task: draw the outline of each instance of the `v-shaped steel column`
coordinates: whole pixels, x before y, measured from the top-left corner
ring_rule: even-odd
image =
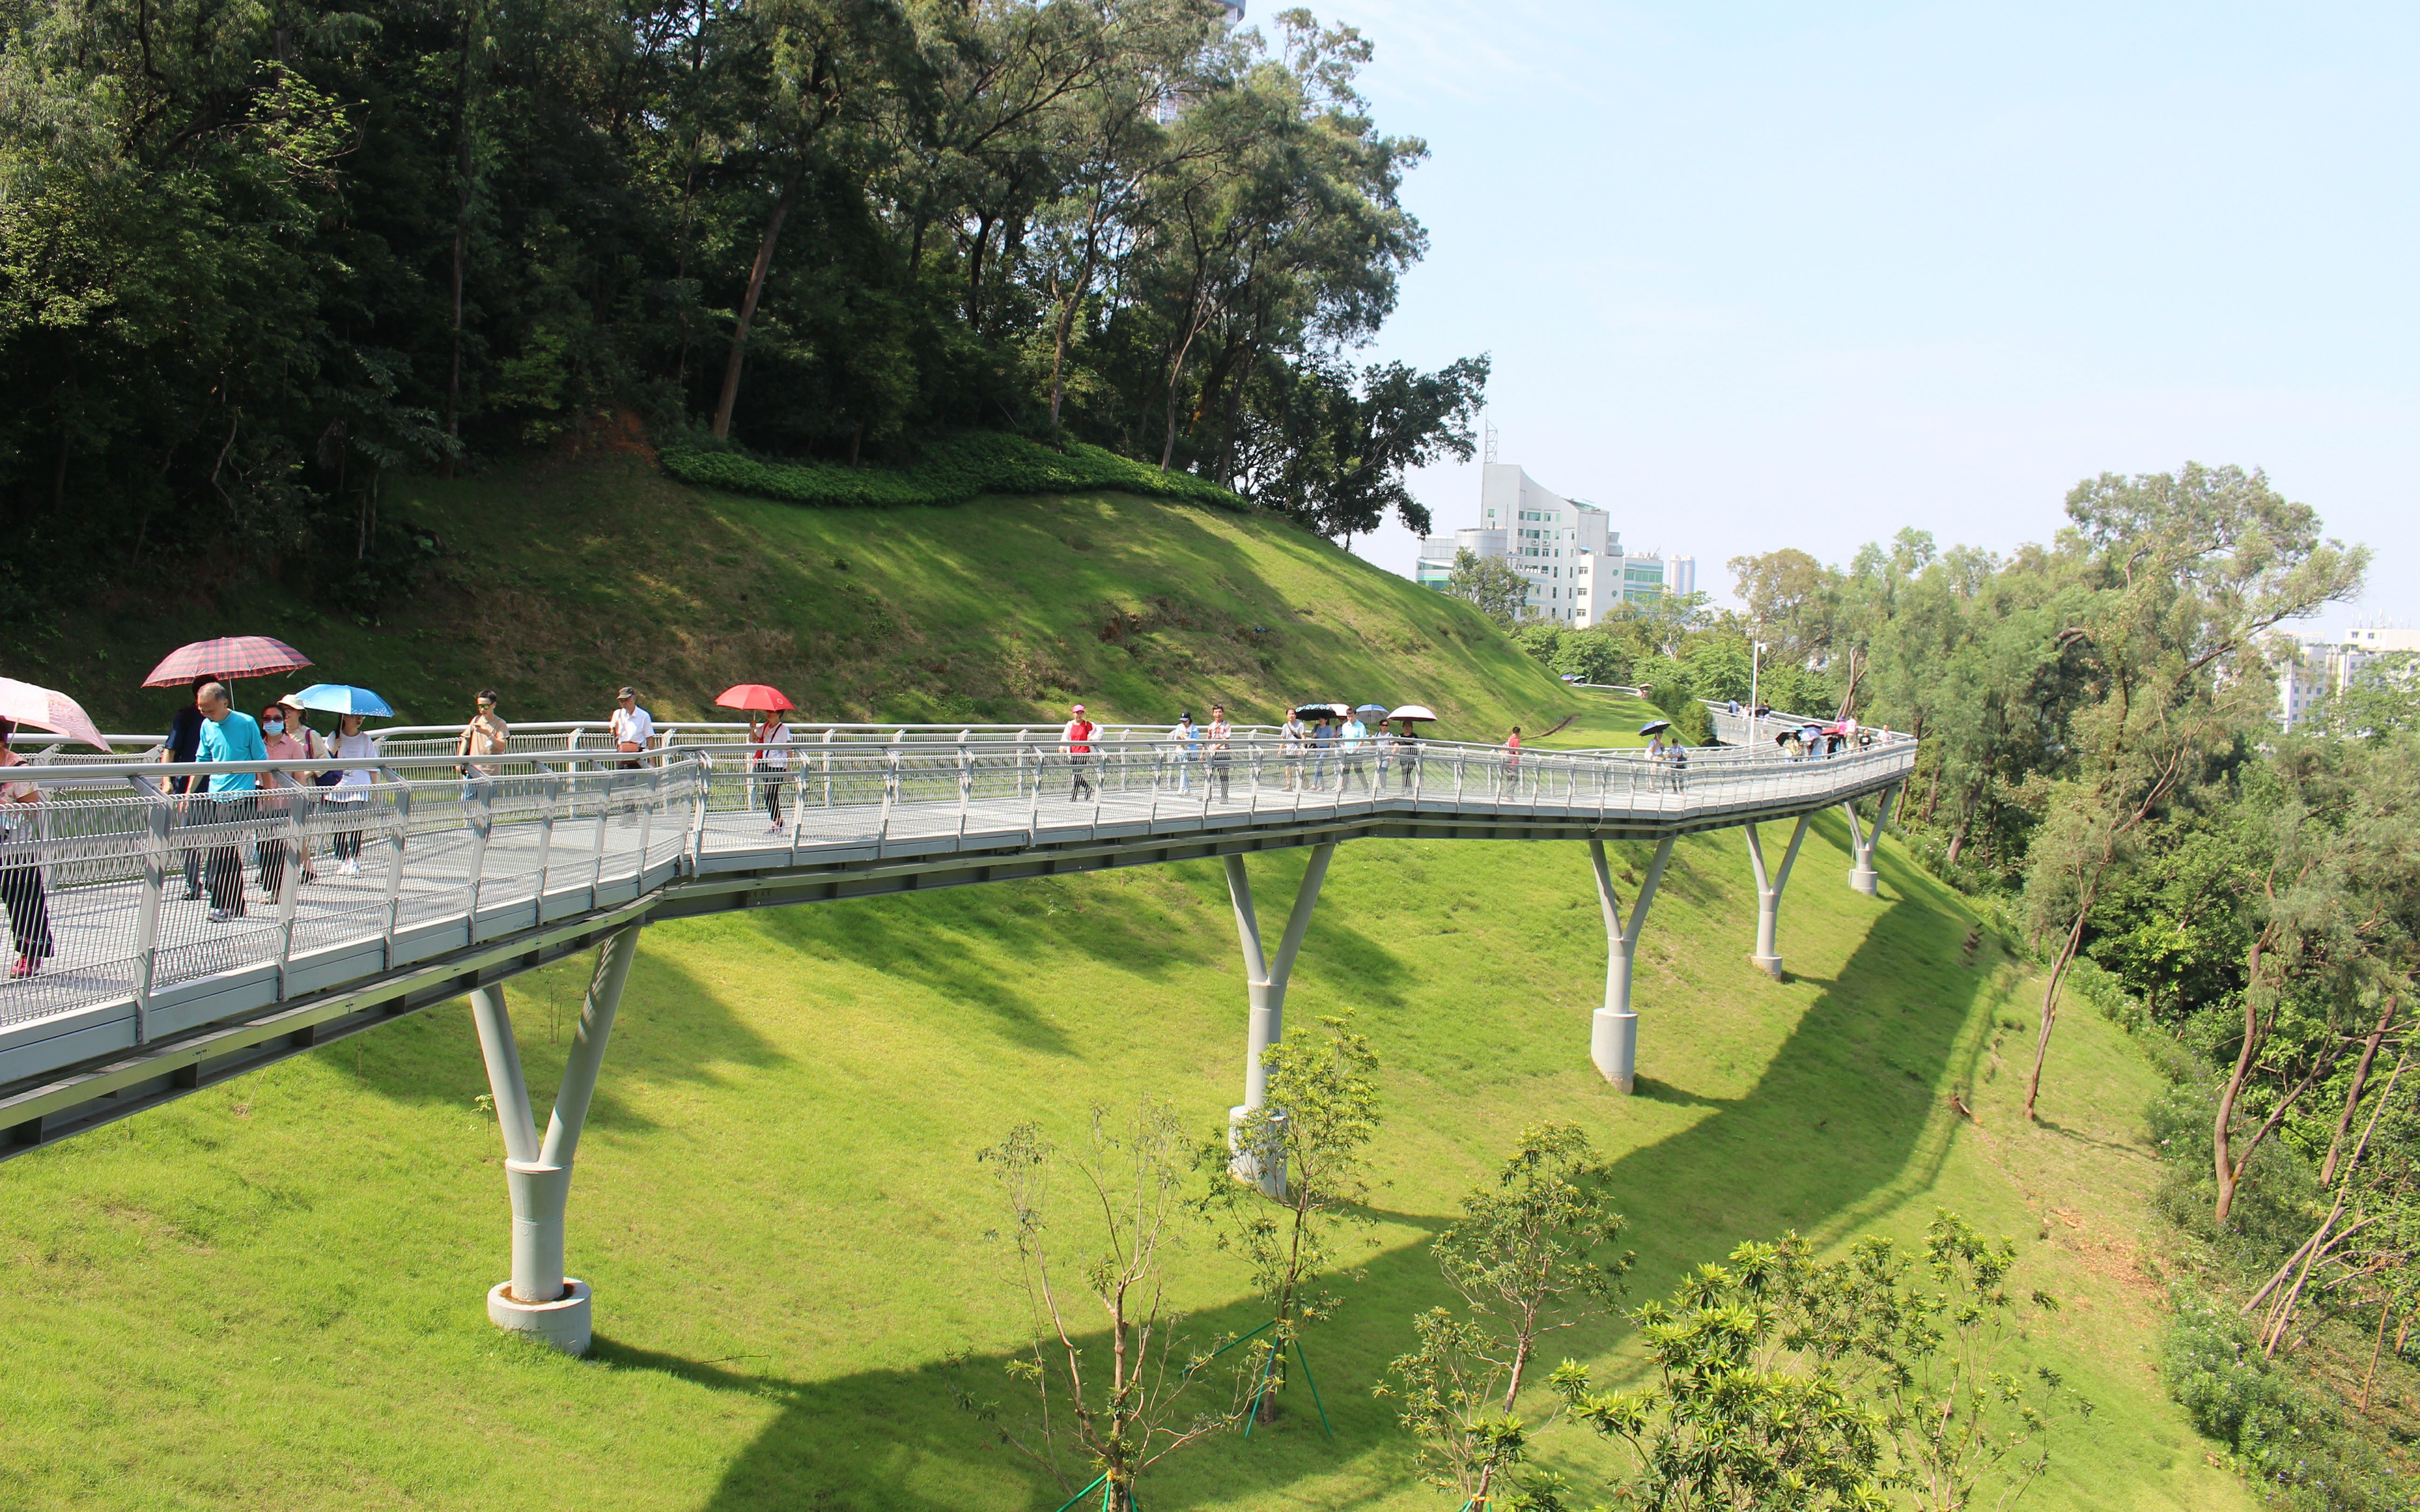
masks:
[[[1669,859],[1674,839],[1668,836],[1659,841],[1626,921],[1618,898],[1602,841],[1591,838],[1589,844],[1608,945],[1605,1002],[1592,1016],[1590,1058],[1603,1076],[1625,1095],[1635,1090],[1637,1020],[1630,1002],[1634,960],[1639,933]]]
[[[1881,795],[1873,825],[1869,831],[1862,828],[1854,799],[1842,805],[1848,816],[1852,844],[1853,864],[1848,882],[1854,890],[1870,896],[1878,895],[1878,874],[1873,865],[1873,855],[1888,825],[1892,810],[1900,789],[1895,787],[1886,790]]]
[[[1283,1036],[1283,994],[1337,844],[1332,841],[1314,846],[1275,958],[1265,957],[1243,856],[1235,854],[1223,858],[1246,966],[1249,1007],[1248,1045],[1244,1103],[1230,1110],[1231,1131],[1267,1103],[1267,1076],[1264,1054]],[[1282,1164],[1264,1160],[1263,1153],[1237,1149],[1230,1167],[1239,1179],[1256,1180],[1274,1196],[1283,1192],[1285,1175]]]
[[[1777,980],[1783,976],[1781,959],[1777,951],[1777,919],[1779,902],[1807,830],[1811,815],[1801,814],[1796,821],[1784,858],[1776,872],[1768,873],[1756,823],[1744,825],[1758,890],[1759,905],[1757,946],[1751,961]]]
[[[635,953],[640,928],[636,924],[617,932],[601,944],[544,1139],[540,1140],[501,984],[473,991],[471,1002],[507,1156],[504,1167],[513,1213],[511,1279],[490,1289],[487,1304],[491,1321],[509,1331],[531,1334],[572,1354],[584,1354],[592,1339],[590,1291],[584,1282],[565,1275],[565,1214],[576,1149],[597,1084],[608,1039]]]

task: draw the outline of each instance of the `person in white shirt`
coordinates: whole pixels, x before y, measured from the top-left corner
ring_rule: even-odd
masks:
[[[765,711],[751,726],[751,765],[771,822],[768,834],[780,833],[783,827],[780,798],[790,762],[790,732],[778,712]]]
[[[353,823],[355,828],[335,830],[332,848],[342,875],[359,875],[362,841],[358,806],[332,811],[332,824]],[[331,752],[337,760],[374,758],[377,754],[375,743],[363,730],[364,716],[347,714],[338,718],[338,732],[331,743]],[[359,806],[366,802],[369,787],[378,774],[374,767],[346,767],[339,770],[336,781],[326,795],[326,801],[333,805]]]
[[[1285,787],[1287,791],[1299,791],[1303,768],[1303,757],[1310,732],[1301,719],[1299,710],[1290,710],[1281,733]]]
[[[643,764],[635,758],[645,751],[654,734],[654,725],[650,713],[638,705],[636,689],[626,686],[619,689],[616,696],[617,707],[610,718],[609,723],[615,748],[627,758],[618,764],[625,767],[637,767]]]
[[[1184,711],[1168,737],[1176,771],[1176,790],[1180,795],[1189,793],[1189,769],[1198,753],[1200,732],[1188,711]]]

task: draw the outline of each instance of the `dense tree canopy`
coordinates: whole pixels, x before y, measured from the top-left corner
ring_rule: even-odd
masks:
[[[1426,244],[1398,191],[1425,147],[1378,131],[1353,86],[1369,44],[1296,9],[1261,30],[1232,30],[1214,0],[0,0],[0,488],[27,524],[16,570],[219,549],[318,553],[377,590],[382,476],[633,420],[662,440],[697,432],[779,453],[853,460],[970,426],[1068,435],[1225,483],[1338,535],[1368,531],[1391,512],[1425,529],[1402,471],[1467,442],[1484,357],[1429,374],[1349,361],[1394,307],[1398,277]]]

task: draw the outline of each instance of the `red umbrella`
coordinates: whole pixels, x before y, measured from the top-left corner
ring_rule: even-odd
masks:
[[[13,722],[69,736],[89,744],[107,753],[111,748],[79,703],[65,694],[13,679],[0,678],[0,716]]]
[[[739,684],[728,688],[716,699],[715,703],[721,707],[741,710],[768,711],[790,710],[796,707],[780,690],[768,685],[752,684]]]
[[[311,666],[309,658],[281,641],[269,637],[246,636],[217,639],[191,643],[167,656],[151,672],[143,685],[147,687],[181,687],[200,678],[234,679],[267,675]]]

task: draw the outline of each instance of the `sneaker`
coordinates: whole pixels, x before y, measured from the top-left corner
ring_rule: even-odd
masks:
[[[12,979],[30,977],[39,970],[39,964],[31,956],[22,956],[15,961],[8,975]]]
[[[209,913],[208,918],[209,921],[214,923],[224,923],[230,922],[235,917],[226,910],[213,907]]]
[[[768,826],[767,835],[778,835],[785,832],[787,826],[778,823]]]
[[[348,859],[341,863],[338,869],[341,873],[348,876],[355,876],[360,874],[360,868],[357,860]]]

